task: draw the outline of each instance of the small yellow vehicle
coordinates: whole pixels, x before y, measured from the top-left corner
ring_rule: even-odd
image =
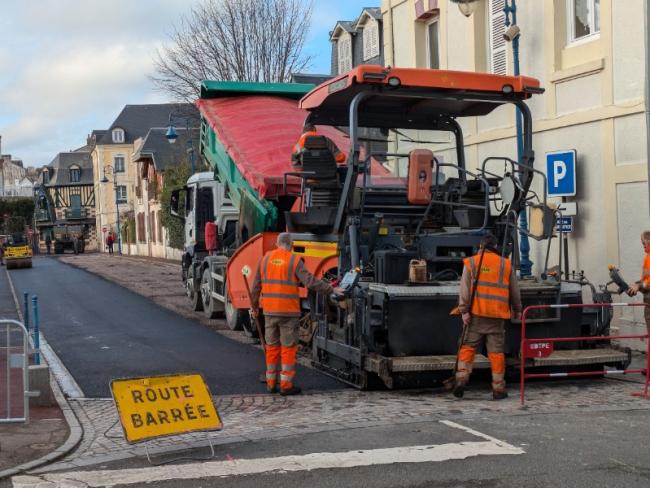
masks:
[[[22,233],[15,233],[8,236],[4,252],[4,257],[7,269],[24,268],[32,268],[32,252],[30,244]]]

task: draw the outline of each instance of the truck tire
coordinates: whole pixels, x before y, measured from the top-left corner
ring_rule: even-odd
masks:
[[[201,284],[200,289],[203,302],[203,309],[205,316],[209,319],[214,319],[224,315],[224,304],[216,298],[212,296],[213,288],[213,281],[211,277],[211,271],[210,267],[206,267],[203,271],[201,278]]]
[[[224,289],[225,293],[224,294],[225,299],[224,310],[226,324],[230,330],[237,331],[245,329],[245,323],[250,323],[250,319],[247,310],[235,308],[230,301],[228,293],[228,284],[227,280]]]
[[[194,280],[195,267],[191,266],[188,271],[188,274],[186,282],[186,293],[190,301],[193,311],[199,311],[203,310],[203,304],[201,296],[200,288],[194,286],[195,278]]]

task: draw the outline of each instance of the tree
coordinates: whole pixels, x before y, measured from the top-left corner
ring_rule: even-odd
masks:
[[[270,82],[288,82],[292,73],[304,70],[310,64],[311,56],[302,54],[311,19],[313,0],[207,0],[192,9],[173,30],[171,37],[171,45],[158,51],[154,60],[156,74],[150,78],[158,88],[181,100],[192,101],[197,98],[202,80],[216,80]]]
[[[191,174],[190,164],[184,163],[167,169],[164,171],[162,191],[160,195],[161,209],[160,215],[162,226],[166,228],[167,232],[169,246],[176,249],[183,249],[184,245],[184,221],[171,214],[171,194],[173,190],[184,187]],[[179,203],[179,208],[185,210],[184,199]]]

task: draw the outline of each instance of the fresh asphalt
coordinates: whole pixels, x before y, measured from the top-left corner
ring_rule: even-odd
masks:
[[[213,395],[264,393],[266,387],[259,382],[259,375],[264,369],[263,353],[259,348],[233,341],[194,321],[186,319],[162,308],[147,299],[124,288],[90,273],[65,264],[54,258],[40,257],[34,259],[33,268],[9,271],[17,294],[21,298],[24,292],[38,296],[41,330],[47,341],[73,376],[86,397],[110,397],[109,382],[117,378],[196,372],[203,374]],[[299,367],[297,373],[298,382],[305,391],[341,389],[342,384],[309,368]],[[5,306],[4,301],[0,301],[0,313]]]

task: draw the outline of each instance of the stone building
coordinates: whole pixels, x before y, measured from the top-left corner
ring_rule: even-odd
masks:
[[[644,111],[648,102],[645,97],[647,47],[644,43],[644,6],[642,0],[564,0],[520,1],[516,2],[520,44],[521,73],[541,80],[546,93],[532,97],[529,103],[534,119],[535,168],[545,171],[545,154],[562,150],[575,150],[577,154],[577,196],[567,198],[579,204],[574,229],[569,236],[570,269],[585,270],[588,278],[596,283],[608,282],[607,264],[619,264],[629,282],[639,279],[643,256],[639,241],[640,232],[650,228],[648,189],[647,127]],[[464,17],[455,3],[443,0],[383,0],[381,8],[384,22],[384,48],[386,65],[424,68],[438,65],[441,69],[514,74],[513,49],[503,36],[505,28],[504,0],[476,0],[472,16]],[[470,168],[476,167],[488,156],[516,157],[514,109],[503,106],[485,118],[463,120],[466,157]],[[623,332],[644,330],[641,309],[634,309],[617,322]],[[530,255],[538,273],[544,265],[545,248],[534,244]],[[454,154],[442,144],[432,149],[453,163]]]
[[[198,126],[198,112],[192,104],[184,104],[166,104],[126,105],[107,130],[94,131],[89,137],[89,143],[97,192],[96,205],[97,227],[102,230],[113,231],[117,236],[117,215],[116,208],[119,207],[121,225],[125,224],[134,214],[135,205],[136,165],[130,164],[137,139],[145,137],[151,128],[166,128],[171,120],[178,127],[185,127],[188,119],[192,127]],[[104,250],[105,244],[102,239],[99,250]],[[108,183],[101,183],[105,175]]]

